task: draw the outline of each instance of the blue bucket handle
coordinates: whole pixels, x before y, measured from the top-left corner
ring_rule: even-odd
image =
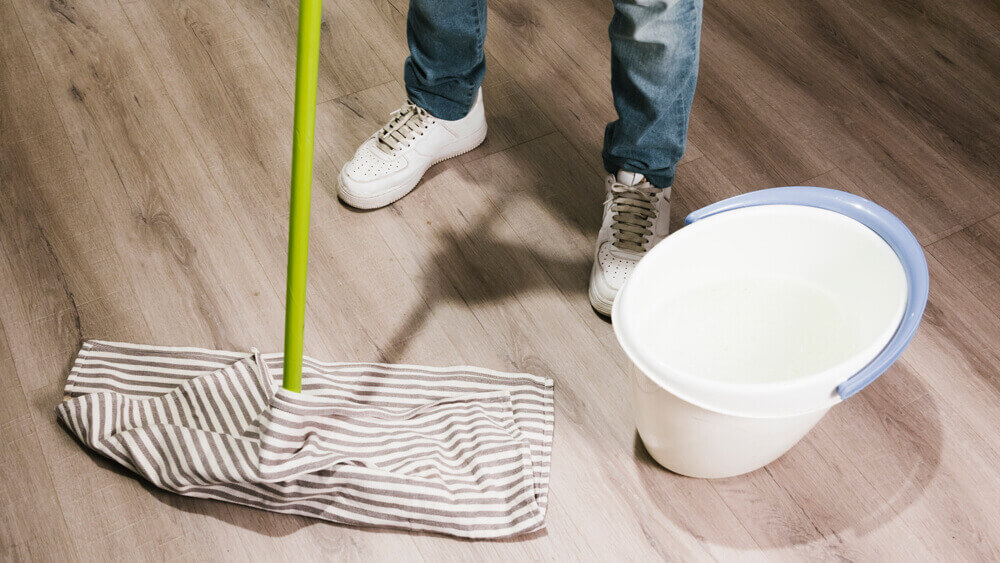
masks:
[[[890,341],[874,359],[856,374],[839,385],[837,390],[842,400],[851,397],[879,377],[903,352],[915,334],[926,305],[929,289],[929,276],[926,260],[921,246],[909,229],[894,215],[880,206],[868,200],[846,192],[826,188],[803,186],[791,186],[759,190],[729,198],[690,213],[685,220],[686,225],[715,214],[742,208],[763,205],[802,205],[837,212],[860,222],[880,236],[898,256],[904,269],[908,287],[908,297],[902,321]]]

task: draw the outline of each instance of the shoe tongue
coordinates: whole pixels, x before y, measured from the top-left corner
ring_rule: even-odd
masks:
[[[646,180],[643,175],[638,173],[630,172],[623,170],[619,170],[616,176],[618,182],[627,186],[634,186],[640,184]]]

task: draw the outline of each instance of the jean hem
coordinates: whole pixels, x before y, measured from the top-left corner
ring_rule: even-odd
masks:
[[[676,175],[675,171],[652,171],[644,170],[640,167],[623,164],[605,157],[604,158],[604,167],[607,173],[614,174],[621,170],[625,170],[629,172],[641,174],[655,187],[660,189],[664,189],[672,186]]]

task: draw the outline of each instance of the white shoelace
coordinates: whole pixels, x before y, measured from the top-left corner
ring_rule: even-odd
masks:
[[[413,139],[423,134],[434,118],[425,110],[407,100],[406,104],[398,110],[392,112],[390,121],[377,133],[377,147],[388,155],[397,149],[407,147]]]
[[[651,228],[657,215],[655,201],[660,190],[645,181],[637,185],[631,186],[615,181],[611,187],[611,210],[614,214],[612,223],[613,235],[613,245],[623,250],[643,252],[653,233]]]

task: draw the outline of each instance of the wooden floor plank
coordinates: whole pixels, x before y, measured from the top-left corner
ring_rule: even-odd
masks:
[[[706,59],[724,61],[728,74],[735,77],[735,88],[755,92],[786,120],[804,150],[814,152],[843,171],[877,202],[902,216],[923,243],[930,243],[997,212],[1000,198],[984,179],[963,173],[915,133],[897,108],[885,102],[882,83],[867,75],[857,76],[858,61],[865,61],[868,45],[847,43],[843,36],[854,26],[791,7],[784,9],[775,7],[760,11],[738,3],[706,5],[706,17],[719,23],[718,28],[706,23],[703,49]],[[824,34],[821,40],[809,41],[808,29]]]
[[[884,106],[891,107],[895,115],[919,134],[920,138],[950,161],[963,162],[963,168],[974,180],[982,178],[994,185],[1000,177],[1000,141],[995,133],[1000,124],[1000,102],[996,98],[996,81],[991,79],[1000,69],[1000,44],[977,39],[997,34],[1000,30],[994,25],[997,20],[973,18],[976,8],[968,7],[945,14],[933,3],[906,9],[883,2],[875,2],[868,6],[843,10],[839,4],[818,8],[813,17],[827,19],[829,27],[837,29],[841,43],[855,46],[851,59],[859,76],[854,82],[880,86],[872,89]]]
[[[17,367],[8,344],[9,339],[4,324],[0,321],[0,384],[3,388],[0,398],[0,450],[4,451],[0,459],[0,558],[8,560],[77,560],[78,544],[70,533],[52,476],[41,448],[30,406],[22,388]],[[2,201],[0,205],[0,219],[6,227],[0,231],[0,244],[9,249],[14,243],[8,237],[20,230],[15,227],[18,223],[30,229],[38,226],[29,224],[26,217],[18,219],[7,214],[13,207]],[[0,262],[0,282],[10,288],[19,281],[12,269],[24,267],[19,261],[6,256]],[[24,379],[31,378],[28,372]]]
[[[192,150],[189,134],[143,52],[140,43],[117,2],[63,4],[71,19],[46,7],[25,3],[17,5],[49,92],[62,119],[86,181],[116,245],[138,243],[143,250],[120,256],[150,328],[168,342],[213,341],[219,347],[242,348],[243,327],[266,327],[257,297],[276,299],[255,260],[227,251],[220,245],[245,246],[245,240],[199,154]],[[221,281],[224,277],[236,274],[245,281],[237,288]],[[62,38],[61,45],[40,40],[51,34]],[[179,327],[173,320],[182,310],[188,322]],[[173,281],[172,291],[164,291],[166,280]]]
[[[320,67],[317,97],[319,103],[376,85],[391,79],[393,75],[384,65],[376,51],[381,46],[377,43],[369,43],[368,36],[356,27],[348,15],[352,8],[328,1],[323,7],[320,48]],[[270,65],[283,88],[290,94],[294,91],[295,58],[297,41],[298,3],[292,0],[276,0],[272,2],[258,2],[247,0],[229,0],[239,21]],[[212,38],[208,35],[203,41],[211,42]]]
[[[19,85],[17,94],[4,90],[4,109],[31,121],[11,120],[5,131],[22,141],[5,144],[0,152],[0,170],[5,188],[0,194],[4,256],[3,286],[21,288],[18,292],[5,294],[2,318],[11,345],[4,363],[5,402],[20,396],[17,423],[4,421],[4,484],[16,487],[6,499],[17,503],[10,524],[2,527],[15,537],[5,537],[3,551],[33,559],[89,559],[99,555],[92,548],[105,532],[128,525],[147,525],[151,528],[143,538],[157,545],[176,534],[164,511],[142,509],[141,487],[131,480],[100,482],[107,473],[54,423],[53,409],[61,398],[67,363],[79,343],[83,331],[113,327],[108,334],[132,327],[131,337],[140,339],[145,330],[144,320],[130,320],[131,291],[110,291],[120,280],[106,278],[122,272],[80,172],[68,139],[43,85],[25,36],[19,32],[4,34],[4,73],[0,85]],[[141,556],[148,543],[131,540],[115,550],[122,556]],[[2,22],[16,21],[11,3],[4,3]],[[106,501],[112,497],[128,499],[111,511]],[[102,316],[91,315],[104,300]],[[36,111],[25,111],[25,103],[37,107]],[[51,519],[52,509],[59,511],[59,518]],[[40,484],[50,478],[48,491]],[[182,555],[166,548],[164,554]],[[21,394],[22,382],[29,391]],[[100,496],[89,495],[99,489]]]
[[[933,256],[970,291],[995,314],[1000,316],[1000,213],[970,226],[929,246],[926,250]]]

